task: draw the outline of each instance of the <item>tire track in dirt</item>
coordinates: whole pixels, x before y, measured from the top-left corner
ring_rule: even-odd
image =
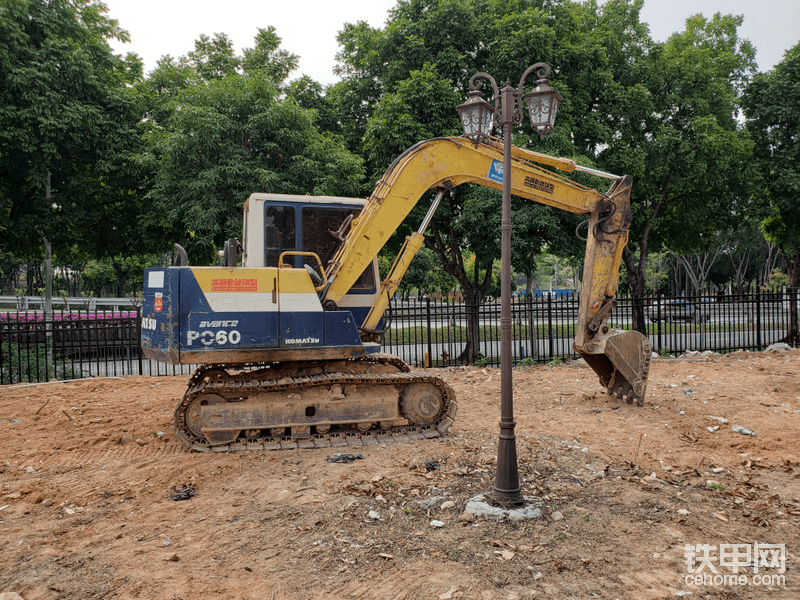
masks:
[[[191,454],[189,450],[182,445],[176,444],[157,446],[140,446],[136,444],[132,444],[123,448],[99,450],[88,450],[65,454],[61,453],[51,455],[46,459],[42,459],[48,467],[75,468],[85,465],[99,463],[110,466],[118,465],[131,460],[162,458],[185,454]]]
[[[388,600],[408,600],[418,598],[436,598],[449,592],[453,593],[459,589],[463,589],[473,583],[464,577],[454,579],[443,573],[431,575],[429,568],[418,571],[406,564],[402,572],[389,573],[381,572],[379,577],[367,580],[351,581],[338,585],[330,586],[324,591],[328,598],[349,598],[356,599],[374,597],[386,598]]]
[[[117,476],[130,470],[124,467],[135,469],[149,467],[158,462],[168,462],[176,457],[191,454],[184,446],[176,444],[153,446],[139,446],[135,444],[125,447],[100,450],[88,450],[70,452],[65,454],[52,454],[43,458],[39,467],[45,480],[40,487],[46,497],[53,493],[58,497],[67,498],[72,502],[88,499],[108,487],[116,489],[124,482]],[[105,483],[98,485],[97,472],[110,471]],[[130,487],[134,482],[128,482],[122,487]],[[144,480],[135,482],[141,484]]]

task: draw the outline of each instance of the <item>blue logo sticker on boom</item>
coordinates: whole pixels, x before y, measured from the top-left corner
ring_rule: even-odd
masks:
[[[488,175],[489,179],[502,183],[503,181],[503,163],[497,160],[492,160],[492,161]]]

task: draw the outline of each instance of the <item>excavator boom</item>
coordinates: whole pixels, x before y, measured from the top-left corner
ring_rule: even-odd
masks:
[[[588,216],[588,231],[581,296],[574,347],[596,373],[610,393],[641,404],[645,395],[651,349],[646,337],[637,332],[612,329],[605,324],[615,304],[620,264],[631,221],[630,196],[632,181],[629,176],[617,177],[610,189],[604,193],[580,185],[540,166],[545,164],[567,172],[577,170],[574,161],[540,154],[512,147],[511,191],[514,195],[570,212]],[[503,145],[497,139],[474,145],[464,138],[438,138],[419,143],[401,155],[381,178],[363,210],[351,223],[350,231],[326,270],[330,285],[324,290],[323,307],[334,308],[427,190],[434,189],[445,190],[468,182],[500,190],[503,182]],[[362,335],[373,335],[390,297],[414,255],[421,245],[426,221],[421,230],[409,237],[362,328]]]

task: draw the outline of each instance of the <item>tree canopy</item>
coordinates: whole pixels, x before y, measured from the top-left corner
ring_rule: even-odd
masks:
[[[305,75],[290,81],[299,58],[283,48],[275,27],[260,27],[251,46],[239,53],[226,33],[202,34],[182,57],[164,56],[145,77],[140,57],[114,55],[107,40],[128,38],[98,0],[6,0],[0,4],[0,266],[6,280],[21,258],[40,257],[43,238],[64,264],[85,264],[88,259],[125,261],[131,255],[164,250],[173,240],[185,244],[194,263],[209,263],[224,239],[241,232],[242,204],[252,192],[365,196],[397,156],[421,139],[462,134],[455,107],[464,100],[470,75],[482,71],[515,85],[530,63],[542,61],[552,65],[551,82],[564,98],[554,130],[541,142],[525,122],[513,130],[513,144],[570,158],[583,165],[633,177],[633,227],[624,258],[628,290],[639,295],[646,289],[648,254],[747,257],[751,252],[730,242],[731,232],[747,231],[748,244],[764,252],[762,240],[749,240],[756,224],[789,264],[791,285],[800,285],[800,215],[796,208],[799,55],[795,47],[772,73],[756,74],[753,45],[738,36],[743,17],[729,15],[693,16],[663,44],[654,41],[641,17],[642,0],[398,0],[384,25],[345,24],[339,34],[338,83],[325,87]],[[500,193],[467,184],[447,195],[431,225],[417,272],[429,272],[431,255],[462,288],[468,301],[479,302],[493,285],[493,270],[500,253]],[[540,253],[582,258],[583,249],[574,236],[575,216],[515,198],[513,202],[513,267],[532,278]],[[424,197],[390,245],[398,248],[406,232],[417,227],[429,202]],[[739,288],[755,269],[743,257],[731,270]],[[574,173],[579,183],[604,189],[606,181]],[[725,278],[725,269],[705,267],[709,279]],[[737,111],[746,109],[746,129]]]
[[[770,211],[762,227],[769,240],[778,246],[789,264],[789,286],[800,287],[800,44],[786,52],[784,59],[772,72],[757,75],[744,94],[744,106],[749,128],[756,140],[764,186],[758,193],[768,201]]]
[[[296,63],[296,57],[279,49],[280,40],[272,28],[259,30],[254,47],[246,50],[241,58],[233,53],[231,40],[222,33],[211,39],[203,35],[196,43],[194,51],[178,61],[165,57],[140,89],[149,99],[151,109],[147,135],[148,151],[142,160],[152,175],[146,223],[165,240],[183,242],[193,261],[210,262],[226,238],[241,234],[243,204],[254,191],[306,195],[360,195],[364,173],[361,159],[347,150],[341,139],[316,127],[317,110],[301,107],[292,96],[282,94],[283,81]]]
[[[108,39],[127,39],[127,33],[105,14],[105,5],[91,0],[6,0],[0,6],[0,233],[0,248],[25,257],[37,254],[42,236],[65,253],[78,247],[80,252],[101,255],[120,247],[134,253],[140,247],[137,216],[140,212],[139,173],[131,159],[140,148],[139,122],[141,113],[129,85],[141,77],[143,63],[133,54],[124,59],[111,53]]]
[[[742,18],[718,14],[709,19],[696,15],[687,20],[685,30],[674,34],[663,44],[653,44],[637,69],[636,79],[619,88],[614,119],[614,133],[598,156],[598,163],[611,172],[631,174],[633,178],[632,207],[634,218],[629,244],[624,253],[629,286],[633,295],[644,293],[646,262],[649,252],[669,250],[689,254],[704,250],[719,243],[718,232],[730,230],[752,206],[751,189],[756,176],[752,156],[752,142],[749,135],[737,122],[738,94],[755,70],[754,50],[748,42],[737,37]],[[635,319],[637,327],[643,330],[644,316],[637,312]]]

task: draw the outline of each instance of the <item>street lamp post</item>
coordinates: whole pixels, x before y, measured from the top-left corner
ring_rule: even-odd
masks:
[[[542,140],[552,130],[561,97],[549,84],[547,77],[552,69],[546,63],[537,63],[527,68],[515,90],[509,80],[501,91],[492,76],[486,73],[478,73],[472,76],[469,83],[470,89],[467,101],[457,107],[467,137],[477,146],[481,140],[489,138],[496,118],[503,129],[503,164],[501,238],[501,414],[496,477],[493,493],[495,502],[504,507],[522,506],[524,501],[519,484],[518,465],[515,440],[515,424],[513,410],[511,311],[511,164],[512,126],[522,124],[522,100],[527,103],[531,124]],[[481,83],[477,78],[485,78],[492,84],[494,95],[494,106],[485,101],[480,91]],[[523,86],[526,78],[533,71],[537,71],[536,89],[523,95]]]

